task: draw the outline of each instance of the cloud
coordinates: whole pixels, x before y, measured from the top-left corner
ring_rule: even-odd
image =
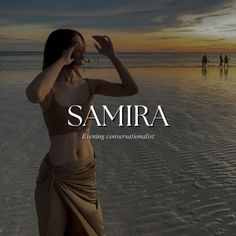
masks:
[[[38,45],[42,44],[49,32],[57,28],[74,28],[86,33],[90,34],[94,32],[107,34],[108,32],[114,35],[130,35],[145,38],[146,41],[150,40],[154,42],[159,40],[166,41],[185,41],[186,36],[202,37],[207,37],[211,35],[216,38],[220,38],[221,34],[231,37],[235,35],[231,32],[236,28],[233,17],[236,5],[234,0],[197,0],[199,1],[191,0],[125,0],[116,1],[114,0],[87,1],[75,0],[69,0],[65,1],[59,0],[47,0],[38,1],[34,0],[30,1],[24,0],[20,1],[16,0],[2,0],[0,11],[0,26],[2,37],[14,38],[19,40],[23,43],[22,37],[29,40],[36,40]],[[13,32],[15,28],[20,32]],[[4,38],[0,40],[3,42]]]
[[[183,0],[179,1],[175,0],[148,0],[144,2],[140,0],[134,1],[94,1],[75,1],[71,0],[66,2],[61,0],[55,1],[16,1],[3,1],[0,11],[0,25],[1,21],[8,22],[8,24],[39,24],[48,25],[52,27],[65,24],[69,25],[78,25],[89,28],[96,26],[100,28],[119,30],[141,30],[147,27],[147,31],[159,30],[170,27],[179,27],[185,24],[182,17],[186,15],[203,14],[208,14],[213,11],[226,8],[233,2],[229,0],[225,1],[219,0],[200,0],[196,1],[188,0]],[[200,18],[196,18],[191,23],[196,23],[202,20],[201,16]]]

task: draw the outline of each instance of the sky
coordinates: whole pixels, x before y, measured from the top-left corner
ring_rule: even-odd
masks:
[[[135,52],[236,52],[236,23],[235,19],[236,5],[236,0],[144,0],[96,0],[92,1],[70,0],[65,1],[59,0],[31,0],[0,0],[0,50],[15,50],[19,51],[28,50],[42,51],[46,40],[49,34],[54,30],[60,28],[71,28],[77,30],[83,34],[85,38],[87,46],[87,51],[91,52],[96,51],[91,35],[97,34],[102,35],[108,35],[112,41],[115,49],[118,52],[124,51]]]

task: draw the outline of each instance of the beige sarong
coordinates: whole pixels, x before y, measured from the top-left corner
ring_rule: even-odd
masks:
[[[53,190],[56,190],[70,210],[71,214],[71,217],[75,217],[75,221],[80,225],[81,225],[86,236],[104,236],[104,224],[102,212],[99,202],[96,195],[96,174],[95,170],[96,164],[95,154],[92,162],[85,166],[81,167],[78,162],[70,163],[58,166],[53,166],[47,153],[43,161],[40,166],[38,176],[36,181],[35,196],[35,202],[38,219],[38,224],[40,236],[53,236],[51,235],[47,235],[47,231],[48,225],[50,204],[51,204]],[[73,221],[68,221],[64,235],[67,236],[72,236],[77,235],[82,236],[75,225],[69,223]]]

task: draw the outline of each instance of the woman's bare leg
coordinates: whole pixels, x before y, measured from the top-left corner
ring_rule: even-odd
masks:
[[[50,208],[49,213],[48,225],[47,232],[46,236],[64,236],[64,230],[65,232],[68,216],[68,210],[65,204],[59,195],[56,190],[53,190],[52,199]]]

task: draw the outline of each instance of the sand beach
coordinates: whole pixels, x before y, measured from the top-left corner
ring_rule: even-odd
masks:
[[[236,115],[236,68],[230,67],[227,71],[214,67],[207,68],[207,73],[200,67],[175,67],[133,68],[129,69],[135,78],[140,89],[140,93],[132,97],[115,97],[95,96],[95,104],[100,110],[103,103],[111,107],[116,107],[121,104],[142,104],[149,107],[150,112],[154,112],[157,105],[161,105],[171,127],[165,127],[162,121],[157,121],[155,127],[148,127],[141,123],[139,127],[124,127],[120,128],[115,124],[111,124],[107,127],[92,127],[91,134],[109,135],[114,134],[151,134],[156,137],[152,139],[95,139],[91,140],[97,155],[96,166],[97,189],[104,216],[106,236],[207,236],[236,235]],[[38,69],[26,70],[6,70],[2,68],[0,72],[1,133],[0,140],[1,147],[0,170],[0,236],[27,236],[38,235],[37,221],[34,203],[34,195],[35,181],[40,163],[49,147],[49,140],[39,105],[28,102],[25,95],[25,87],[39,71]],[[99,78],[119,82],[119,78],[115,70],[110,68],[86,69],[81,71],[82,76],[90,78]]]

